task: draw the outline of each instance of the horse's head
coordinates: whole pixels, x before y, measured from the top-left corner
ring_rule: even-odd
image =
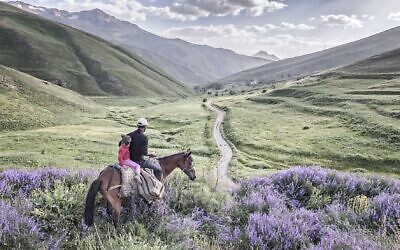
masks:
[[[193,159],[191,150],[189,148],[183,155],[183,160],[179,162],[178,166],[192,181],[196,179],[196,174],[195,172]]]

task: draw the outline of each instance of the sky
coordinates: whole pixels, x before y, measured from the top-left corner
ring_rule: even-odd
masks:
[[[53,7],[70,11],[77,11],[98,8],[120,19],[129,21],[152,33],[171,38],[179,38],[193,43],[209,45],[214,47],[230,49],[241,54],[251,55],[261,50],[274,54],[281,58],[293,57],[321,50],[360,39],[400,25],[400,0],[26,0],[23,2],[46,7]]]

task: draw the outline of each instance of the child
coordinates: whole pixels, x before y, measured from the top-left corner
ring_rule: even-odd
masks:
[[[140,179],[140,165],[130,160],[130,155],[129,148],[131,140],[131,137],[126,135],[121,135],[122,139],[120,143],[120,145],[118,153],[118,161],[120,166],[125,167],[123,166],[128,166],[132,168],[134,170],[135,174],[135,178],[140,184],[142,183]]]

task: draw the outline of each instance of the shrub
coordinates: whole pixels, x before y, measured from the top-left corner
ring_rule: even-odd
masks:
[[[364,212],[368,209],[369,209],[370,205],[369,198],[364,195],[358,195],[348,200],[347,205],[348,207],[352,209],[355,213],[360,214]]]
[[[46,232],[69,232],[78,227],[82,217],[82,212],[84,209],[84,204],[86,192],[88,188],[85,184],[81,183],[72,185],[73,186],[68,187],[59,182],[55,184],[54,189],[37,190],[32,193],[32,198],[33,208],[32,215],[36,217],[41,224],[42,230]]]

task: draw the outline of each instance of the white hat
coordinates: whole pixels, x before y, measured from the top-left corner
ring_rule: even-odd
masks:
[[[144,118],[140,118],[137,123],[137,126],[141,127],[146,126],[148,126],[148,121]]]

